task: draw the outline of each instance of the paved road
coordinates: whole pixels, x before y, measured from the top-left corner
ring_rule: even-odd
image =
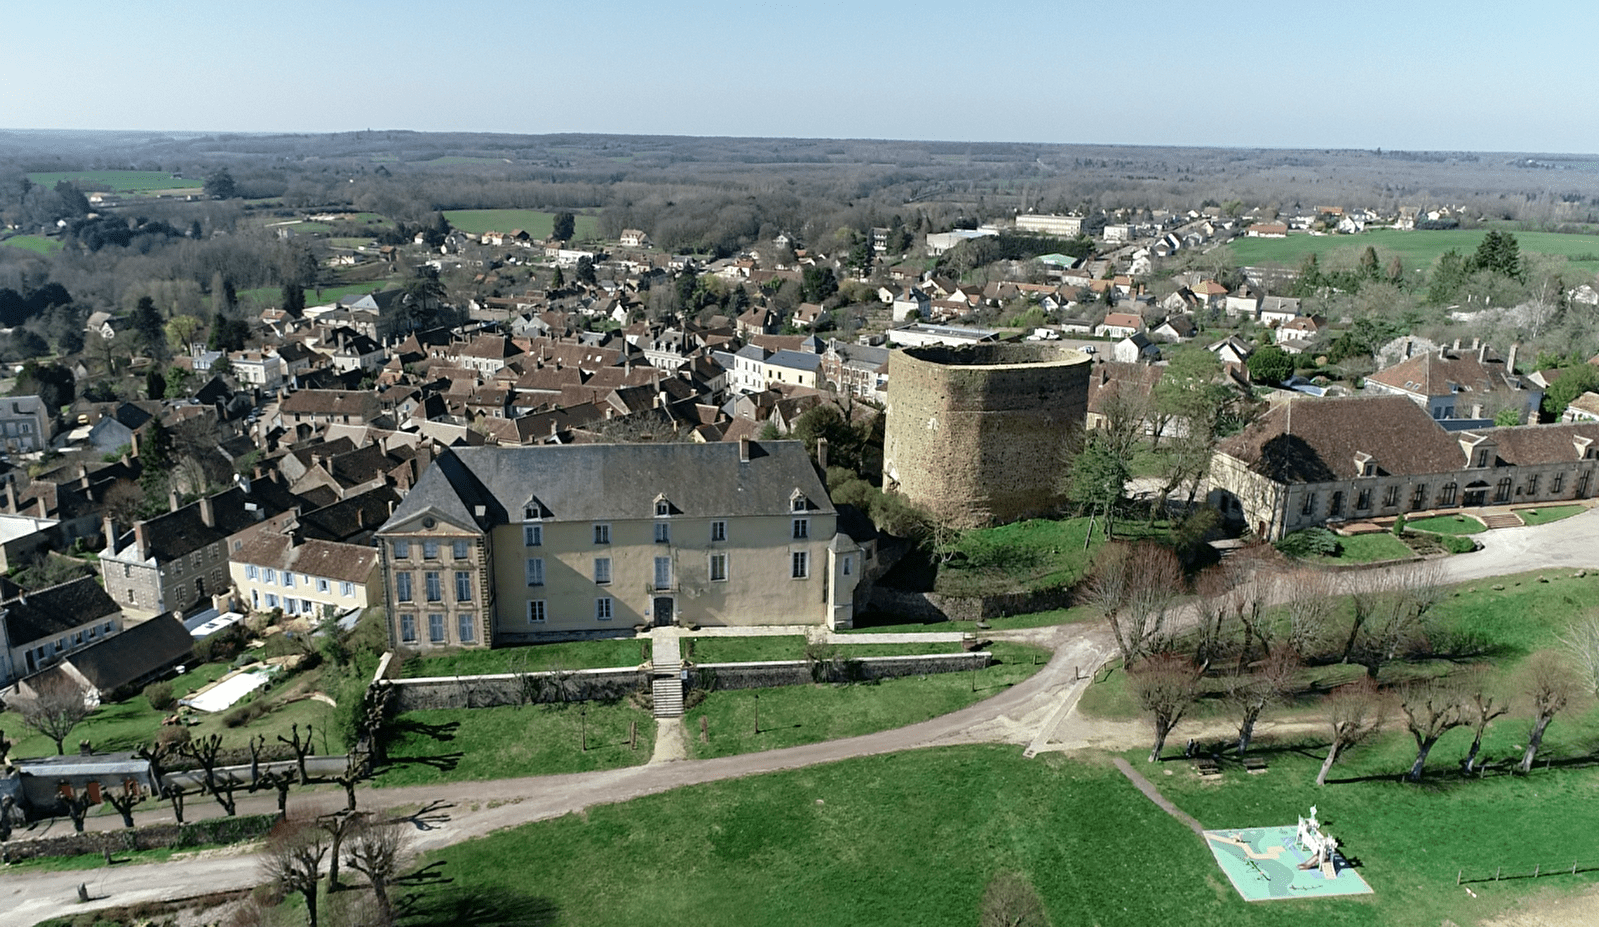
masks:
[[[1054,657],[1040,673],[980,703],[920,724],[848,739],[718,759],[656,763],[619,770],[439,786],[357,790],[362,808],[401,808],[410,813],[418,849],[430,850],[512,826],[690,785],[898,751],[955,744],[993,742],[1026,745],[1030,754],[1039,749],[1061,750],[1103,743],[1104,725],[1083,723],[1073,711],[1092,671],[1115,652],[1107,629],[1096,625],[1069,625],[994,634],[1053,647]],[[75,902],[77,884],[86,882],[99,907],[251,886],[262,880],[253,854],[217,852],[178,862],[120,866],[66,873],[21,872],[0,877],[0,927],[24,927],[66,910],[83,910]],[[1553,569],[1599,568],[1599,513],[1591,512],[1536,528],[1503,529],[1480,535],[1484,551],[1443,561],[1448,580],[1465,582],[1511,573]],[[271,810],[272,798],[259,795],[242,799],[241,811]],[[196,810],[207,800],[195,798],[189,807]],[[335,794],[320,799],[336,805]]]

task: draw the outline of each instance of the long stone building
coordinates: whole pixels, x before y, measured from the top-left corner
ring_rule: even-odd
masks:
[[[1416,512],[1569,501],[1593,496],[1599,462],[1599,423],[1502,427],[1446,432],[1426,409],[1402,395],[1338,399],[1294,399],[1271,410],[1247,430],[1220,443],[1211,465],[1209,499],[1228,519],[1269,540],[1312,526]]]
[[[1080,445],[1087,410],[1091,357],[1060,345],[1030,344],[979,344],[957,348],[933,346],[892,351],[889,360],[889,386],[884,458],[885,484],[940,521],[965,529],[1055,513],[1064,503],[1070,460]]]
[[[839,518],[817,469],[799,442],[753,442],[457,448],[442,452],[378,533],[392,644],[408,648],[479,647],[545,638],[607,634],[644,625],[693,624],[712,626],[807,624],[846,628],[853,624],[855,588],[871,552],[838,528]]]

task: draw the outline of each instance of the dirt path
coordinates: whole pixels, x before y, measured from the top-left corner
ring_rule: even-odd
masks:
[[[1023,641],[1051,648],[1055,655],[1039,673],[989,699],[940,717],[902,728],[835,741],[710,760],[679,760],[600,772],[392,789],[357,789],[361,808],[421,808],[409,817],[418,849],[432,850],[506,828],[691,785],[892,752],[964,743],[1012,743],[1036,750],[1129,749],[1148,744],[1148,726],[1140,722],[1085,719],[1074,709],[1093,672],[1115,653],[1109,630],[1094,623],[990,633],[996,639]],[[83,908],[75,903],[78,883],[86,883],[98,907],[186,897],[260,883],[255,855],[243,853],[144,865],[123,865],[77,872],[20,872],[0,877],[0,927],[28,927],[43,918]],[[1443,561],[1448,582],[1467,582],[1515,572],[1599,567],[1599,514],[1591,512],[1535,528],[1500,529],[1483,534],[1484,551]],[[240,813],[274,810],[272,796],[241,796]],[[1549,921],[1504,921],[1503,927],[1584,923],[1552,914]],[[1198,726],[1216,737],[1231,731],[1225,721],[1210,721]],[[1292,726],[1262,723],[1258,733],[1283,732]],[[170,811],[140,814],[141,822],[157,822]],[[199,813],[203,802],[196,800],[189,806]]]
[[[1165,812],[1202,837],[1204,828],[1197,820],[1178,808],[1161,794],[1148,779],[1138,772],[1122,757],[1114,757],[1113,764],[1142,793]]]

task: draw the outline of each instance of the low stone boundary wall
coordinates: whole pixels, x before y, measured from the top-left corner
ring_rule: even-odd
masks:
[[[69,856],[110,852],[114,853],[170,847],[180,848],[210,844],[230,844],[264,837],[277,820],[275,813],[206,819],[184,824],[162,824],[112,831],[95,831],[29,839],[16,839],[0,844],[0,858],[10,862],[46,857]]]
[[[650,673],[636,667],[577,670],[558,675],[547,672],[400,679],[390,682],[395,692],[394,711],[498,707],[504,705],[620,698],[651,683]],[[740,689],[810,684],[814,682],[866,682],[886,678],[966,671],[984,668],[992,662],[991,653],[983,652],[850,658],[843,656],[813,668],[809,661],[782,661],[708,664],[695,665],[689,673],[689,685],[705,688]]]
[[[1072,607],[1077,600],[1070,588],[1060,588],[1033,592],[980,596],[953,596],[930,592],[912,592],[879,585],[872,590],[870,604],[873,609],[930,621],[949,620],[979,620]]]
[[[636,667],[575,670],[560,674],[546,672],[397,679],[390,683],[395,691],[393,711],[397,713],[416,710],[474,708],[530,703],[619,698],[636,689],[649,686],[649,674]]]

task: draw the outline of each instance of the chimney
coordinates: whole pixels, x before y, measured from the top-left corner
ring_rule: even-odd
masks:
[[[1506,373],[1510,375],[1515,375],[1516,371],[1516,366],[1519,344],[1512,344],[1509,349],[1506,364]]]
[[[1405,358],[1407,359],[1412,356],[1413,348],[1411,339],[1407,337],[1404,344]]]
[[[176,512],[180,506],[178,493],[175,488],[169,490],[169,511]]]
[[[818,464],[821,470],[825,473],[828,466],[828,440],[819,436],[816,443],[816,452]]]
[[[1482,404],[1478,403],[1479,404],[1473,404],[1472,409],[1472,418],[1477,419],[1482,419],[1483,417],[1484,408]]]
[[[135,430],[131,436],[130,442],[131,448],[131,455],[136,458],[139,456],[140,452],[139,443],[140,445],[139,433]]]
[[[365,525],[365,515],[364,508],[359,507],[357,508],[356,517],[358,528],[364,529]]]
[[[80,757],[87,757],[92,756],[91,742],[88,740],[81,740],[79,744]]]
[[[14,482],[8,477],[5,483],[5,488],[6,510],[13,513],[17,512],[17,500]]]
[[[85,491],[89,490],[91,483],[86,465],[80,464],[79,471],[80,469],[79,480],[80,488]],[[1514,356],[1514,347],[1512,350],[1512,356]]]
[[[112,554],[116,554],[116,545],[117,541],[115,520],[109,516],[103,517],[103,530],[105,538],[105,550]]]
[[[148,548],[146,541],[146,523],[142,521],[135,524],[134,529],[134,558],[138,560],[146,560]]]
[[[1478,358],[1479,364],[1485,363],[1488,347],[1486,343],[1483,343],[1478,349]]]
[[[43,519],[48,517],[47,504],[45,497],[41,495],[37,497],[38,517]]]
[[[1453,349],[1458,352],[1461,346],[1461,342],[1459,338],[1455,338],[1453,345]]]
[[[211,528],[215,528],[215,520],[213,507],[211,498],[203,495],[199,501],[199,509],[201,518],[206,527]]]
[[[750,459],[750,454],[751,440],[747,436],[739,437],[739,459],[741,463],[747,463]]]

